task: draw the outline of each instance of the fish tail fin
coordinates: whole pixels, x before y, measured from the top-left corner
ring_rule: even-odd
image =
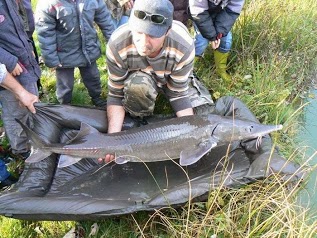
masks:
[[[15,119],[21,126],[29,139],[33,142],[30,156],[26,159],[26,162],[32,163],[34,162],[38,162],[44,159],[53,153],[46,151],[42,151],[42,148],[44,148],[48,146],[48,143],[39,136],[27,126],[18,119]]]

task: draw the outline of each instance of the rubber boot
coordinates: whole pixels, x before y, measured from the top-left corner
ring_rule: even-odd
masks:
[[[229,54],[229,52],[225,53],[223,53],[217,50],[215,50],[214,53],[214,57],[216,69],[216,73],[226,82],[230,82],[231,80],[231,76],[226,72],[227,68],[227,62]]]

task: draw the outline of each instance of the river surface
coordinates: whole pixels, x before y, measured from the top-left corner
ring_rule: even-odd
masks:
[[[299,196],[301,204],[309,207],[312,212],[317,212],[317,89],[311,90],[311,95],[314,95],[315,98],[307,100],[309,101],[309,105],[305,107],[304,112],[304,117],[305,129],[299,133],[299,141],[301,147],[302,145],[306,154],[306,158],[310,160],[309,164],[315,167],[309,178],[308,183]]]

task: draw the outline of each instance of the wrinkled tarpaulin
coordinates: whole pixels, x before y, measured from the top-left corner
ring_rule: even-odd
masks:
[[[251,182],[255,178],[263,178],[273,171],[291,175],[296,173],[298,166],[279,157],[271,158],[269,168],[269,157],[260,155],[246,156],[246,150],[238,143],[233,143],[227,155],[228,145],[216,147],[199,161],[191,166],[183,167],[179,166],[177,161],[166,161],[143,164],[144,163],[128,163],[120,166],[114,163],[105,166],[98,164],[96,160],[90,159],[85,159],[75,164],[65,168],[57,168],[57,155],[52,155],[38,163],[27,164],[18,182],[11,190],[3,192],[0,196],[0,214],[9,217],[30,220],[76,220],[99,219],[109,216],[156,209],[170,205],[174,206],[186,203],[190,198],[199,201],[205,200],[209,190],[222,184],[228,187],[235,187]],[[81,121],[89,124],[102,132],[107,132],[106,112],[100,109],[83,107],[40,103],[36,105],[37,113],[33,116],[34,122],[34,131],[51,142],[61,142],[69,140],[80,127]],[[130,118],[125,118],[124,129],[140,126],[139,122]],[[165,119],[161,117],[148,118],[149,123]]]

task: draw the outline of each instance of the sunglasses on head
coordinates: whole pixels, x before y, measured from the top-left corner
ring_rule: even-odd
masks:
[[[144,20],[148,17],[152,23],[158,24],[162,24],[169,18],[167,18],[162,15],[158,14],[150,14],[140,10],[135,10],[134,13],[135,17],[137,17],[139,19]]]

